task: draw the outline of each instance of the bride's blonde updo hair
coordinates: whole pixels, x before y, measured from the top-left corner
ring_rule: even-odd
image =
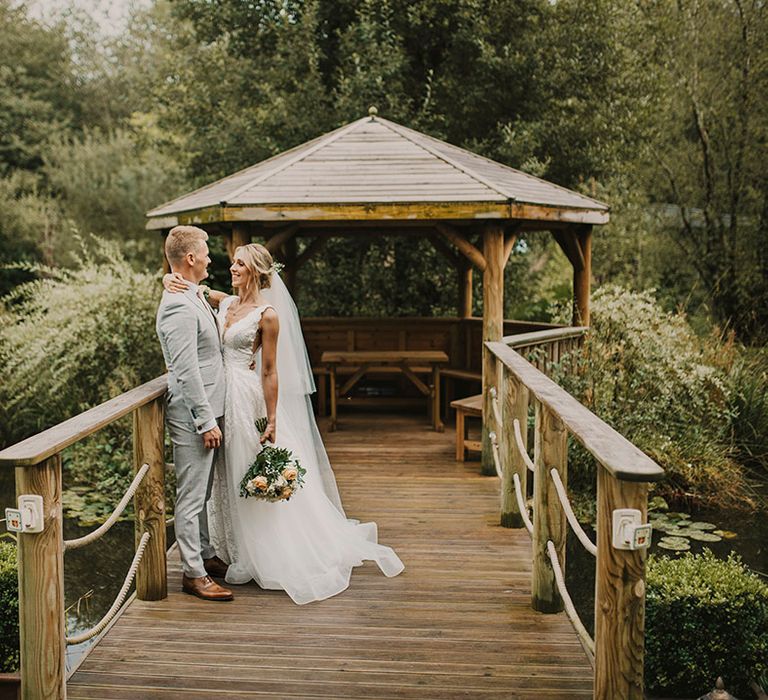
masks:
[[[253,243],[238,247],[235,251],[234,256],[241,259],[251,275],[244,290],[241,286],[239,292],[240,297],[248,297],[270,287],[273,267],[273,259],[271,253],[262,245]]]

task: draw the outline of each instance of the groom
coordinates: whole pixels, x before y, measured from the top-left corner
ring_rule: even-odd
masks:
[[[216,557],[209,540],[206,504],[210,496],[215,452],[222,444],[221,422],[224,411],[224,379],[220,340],[216,318],[198,286],[208,275],[209,260],[206,231],[192,226],[177,226],[170,231],[165,242],[165,254],[173,272],[178,273],[188,282],[188,289],[179,295],[164,292],[157,314],[156,328],[169,374],[166,415],[166,422],[172,442],[177,485],[175,520],[176,539],[183,567],[182,589],[186,592],[206,600],[233,600],[232,592],[213,581],[210,575],[222,577],[226,574],[227,565]]]

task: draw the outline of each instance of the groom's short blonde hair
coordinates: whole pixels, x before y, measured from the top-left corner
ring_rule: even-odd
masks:
[[[208,240],[208,235],[206,231],[198,227],[186,225],[180,225],[171,229],[165,241],[165,254],[168,260],[171,265],[180,264],[188,253],[197,253],[200,249],[200,244]]]

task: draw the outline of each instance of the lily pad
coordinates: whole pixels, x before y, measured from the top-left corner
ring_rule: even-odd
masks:
[[[675,524],[665,524],[655,525],[655,528],[660,531],[672,536],[679,535],[684,528],[677,527]]]
[[[702,531],[698,531],[690,536],[692,540],[707,542],[715,542],[723,540],[721,536],[711,533]]]
[[[737,537],[737,533],[732,531],[719,529],[716,529],[711,533],[719,536],[724,539],[733,539]]]
[[[669,512],[665,515],[671,520],[683,520],[690,519],[691,516],[689,514],[678,512]]]
[[[677,528],[672,534],[676,536],[685,537],[691,537],[695,534],[701,533],[701,530],[694,529],[690,527],[686,527],[684,528]]]
[[[663,497],[659,496],[654,496],[650,501],[647,508],[651,511],[669,511],[669,506],[667,502]]]
[[[712,530],[716,529],[716,525],[706,522],[697,521],[695,522],[688,523],[688,527],[698,530]]]
[[[663,549],[675,551],[686,551],[690,550],[690,545],[688,541],[683,539],[673,541],[669,541],[670,538],[663,538],[658,544],[657,546]]]

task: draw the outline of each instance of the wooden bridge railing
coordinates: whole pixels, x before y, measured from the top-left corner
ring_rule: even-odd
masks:
[[[494,370],[484,409],[484,430],[490,437],[495,465],[501,479],[501,525],[508,527],[527,527],[533,540],[532,606],[539,611],[550,614],[565,609],[575,626],[594,665],[594,697],[603,700],[642,700],[643,688],[644,620],[646,550],[615,549],[612,545],[612,513],[617,509],[638,509],[645,523],[649,483],[662,479],[664,471],[657,464],[504,342],[485,342],[486,361]],[[567,447],[569,435],[581,443],[597,460],[597,544],[592,544],[577,522],[567,498]],[[595,636],[592,640],[579,620],[564,584],[566,529],[569,523],[585,547],[596,557]],[[527,455],[527,444],[529,400],[535,405],[534,459]],[[533,512],[530,518],[526,504],[528,472],[533,471]]]
[[[166,557],[164,426],[164,398],[167,380],[162,376],[0,452],[0,467],[15,467],[16,495],[35,494],[43,497],[44,529],[39,533],[18,533],[20,643],[21,659],[21,693],[24,700],[58,700],[66,697],[65,651],[67,642],[65,623],[63,567],[65,549],[84,545],[109,529],[103,526],[87,538],[66,543],[63,538],[62,489],[62,465],[61,454],[64,449],[128,414],[133,413],[134,463],[138,478],[134,480],[135,528],[137,554],[131,569],[136,571],[136,596],[142,600],[160,600],[167,596]],[[91,631],[98,632],[107,625],[109,614]],[[69,638],[69,642],[75,643],[90,635]],[[121,594],[124,598],[130,583],[130,575]],[[121,601],[119,596],[111,612],[116,611]]]

